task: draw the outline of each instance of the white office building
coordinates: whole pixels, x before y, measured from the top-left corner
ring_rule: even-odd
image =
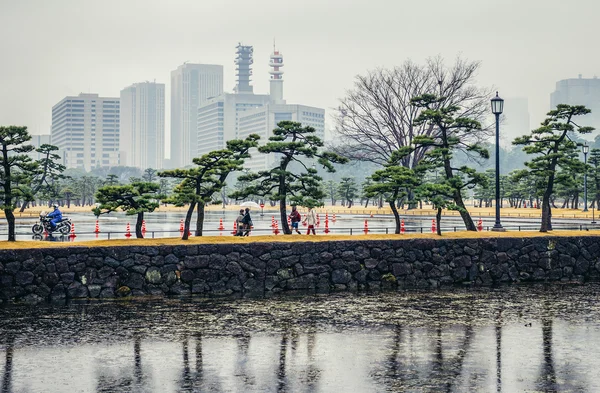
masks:
[[[36,149],[40,147],[45,144],[47,145],[51,145],[51,134],[31,134],[31,140],[27,143],[35,147]],[[35,150],[26,154],[33,160],[37,161],[45,158],[45,154],[40,153]]]
[[[556,83],[556,90],[551,95],[551,109],[555,109],[558,104],[579,105],[584,105],[589,109],[591,109],[591,113],[582,117],[578,122],[579,125],[592,126],[600,130],[600,81],[597,77],[589,78],[584,78],[580,74],[578,78],[574,78],[562,80]]]
[[[88,171],[96,167],[107,167],[120,165],[119,154],[119,132],[120,120],[119,115],[120,111],[119,98],[100,97],[96,94],[86,94],[82,93],[78,96],[68,96],[52,107],[52,125],[51,136],[52,144],[58,147],[62,160],[62,164],[69,168],[81,168]]]
[[[236,60],[237,70],[237,82],[233,93],[224,93],[217,97],[208,99],[205,104],[200,106],[198,110],[198,142],[197,155],[201,156],[215,150],[225,149],[226,141],[238,138],[239,119],[242,113],[248,110],[263,106],[269,102],[271,96],[254,94],[250,81],[253,50],[252,46],[244,46],[238,43]]]
[[[171,148],[170,161],[172,167],[182,167],[192,164],[192,159],[198,156],[198,108],[206,103],[208,99],[219,96],[223,93],[223,65],[192,64],[186,63],[171,72]]]
[[[143,82],[134,84],[122,90],[120,94],[120,149],[121,165],[137,167],[143,170],[148,168],[163,169],[165,152],[165,85],[153,82]]]

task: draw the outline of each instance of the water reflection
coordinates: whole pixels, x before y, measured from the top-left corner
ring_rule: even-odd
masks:
[[[600,391],[600,384],[594,376],[600,364],[600,311],[597,306],[599,285],[558,290],[554,287],[513,287],[500,290],[469,290],[421,293],[415,292],[362,295],[345,294],[299,298],[282,298],[255,300],[151,300],[81,303],[39,307],[13,306],[0,309],[0,368],[3,372],[1,392],[298,392],[383,392],[435,391],[440,392],[505,391]]]

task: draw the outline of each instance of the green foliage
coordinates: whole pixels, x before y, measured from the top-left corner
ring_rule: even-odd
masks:
[[[303,127],[299,122],[281,121],[266,144],[258,148],[259,152],[265,154],[275,153],[279,157],[279,163],[273,169],[243,175],[238,178],[239,181],[246,181],[250,184],[247,188],[234,192],[231,196],[238,199],[253,195],[264,196],[280,202],[281,223],[285,234],[291,234],[286,218],[287,214],[285,210],[287,200],[294,204],[309,207],[322,206],[322,199],[326,196],[321,186],[322,179],[315,168],[307,167],[306,161],[316,160],[327,172],[334,172],[333,163],[346,163],[346,159],[334,153],[319,150],[323,147],[323,143],[315,134],[315,129],[309,126]],[[289,170],[289,165],[294,162],[302,169],[299,173]]]
[[[168,177],[177,179],[181,181],[175,188],[173,194],[168,198],[164,199],[164,203],[170,203],[179,206],[190,204],[186,217],[185,227],[183,238],[187,239],[191,217],[196,204],[199,208],[199,212],[196,225],[196,236],[202,236],[204,206],[208,203],[218,203],[214,195],[220,193],[229,174],[243,169],[244,160],[249,157],[249,150],[258,145],[259,135],[253,134],[243,140],[233,140],[227,141],[227,149],[215,151],[193,159],[195,167],[158,172],[159,177]]]
[[[343,177],[340,182],[337,189],[338,195],[343,201],[346,201],[347,206],[350,207],[353,205],[354,200],[358,195],[358,188],[355,181],[353,177]]]
[[[159,206],[156,201],[161,197],[158,193],[160,187],[157,183],[137,182],[132,184],[111,186],[104,186],[98,189],[95,198],[100,205],[92,209],[93,213],[97,216],[120,210],[124,211],[128,215],[132,215],[147,212],[152,212]]]
[[[542,207],[542,223],[540,231],[545,232],[551,229],[551,212],[550,199],[554,192],[555,183],[559,182],[563,183],[568,180],[565,174],[579,166],[576,164],[578,143],[570,139],[568,134],[575,132],[582,134],[590,133],[593,129],[592,127],[580,127],[574,122],[573,117],[589,114],[591,111],[584,106],[579,105],[573,106],[560,103],[557,108],[549,112],[539,128],[532,130],[530,134],[519,137],[514,140],[513,144],[523,146],[523,151],[534,156],[531,160],[525,163],[531,174],[537,179],[536,185],[543,194]],[[565,173],[558,173],[561,168]]]
[[[334,172],[332,162],[343,163],[348,161],[334,153],[326,152],[320,152],[319,148],[323,147],[323,142],[314,134],[315,130],[309,126],[303,127],[300,123],[289,121],[278,122],[278,127],[272,131],[274,135],[269,138],[269,142],[258,148],[259,152],[265,154],[276,153],[281,157],[278,165],[269,171],[262,171],[256,174],[252,173],[238,177],[240,181],[258,181],[253,185],[249,186],[240,192],[234,193],[232,197],[244,197],[250,194],[268,196],[270,200],[284,201],[289,197],[292,203],[302,206],[318,206],[323,205],[321,201],[325,196],[320,186],[322,178],[317,175],[317,170],[306,166],[304,159],[312,159],[316,158],[318,163],[329,172]],[[298,163],[305,172],[295,173],[288,171],[288,165],[293,162]]]
[[[422,148],[427,151],[418,165],[418,172],[430,172],[441,168],[443,180],[436,184],[426,184],[420,188],[420,193],[433,202],[437,208],[445,208],[458,210],[461,214],[467,230],[477,230],[463,202],[463,193],[465,189],[471,189],[479,185],[484,187],[489,180],[486,175],[467,165],[453,166],[453,156],[456,151],[465,151],[483,159],[489,158],[489,154],[486,148],[478,142],[477,137],[482,128],[478,121],[464,117],[454,117],[461,109],[456,105],[442,105],[444,98],[428,94],[411,99],[413,105],[423,109],[415,121],[417,125],[425,124],[438,129],[438,132],[431,136],[418,136],[414,138],[414,148]],[[447,200],[452,199],[452,204]]]
[[[25,154],[34,150],[34,147],[26,144],[31,138],[26,127],[14,126],[0,126],[0,192],[1,204],[0,208],[4,210],[8,225],[8,241],[16,241],[15,228],[15,218],[13,212],[17,200],[20,199],[30,200],[32,198],[30,184],[32,178],[35,174],[38,167],[38,163],[32,161],[30,157]]]

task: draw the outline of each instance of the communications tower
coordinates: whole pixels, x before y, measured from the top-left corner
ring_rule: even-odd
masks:
[[[235,93],[253,93],[253,88],[250,83],[252,73],[251,66],[253,63],[253,46],[245,46],[238,42],[236,49],[236,60],[235,58],[237,83],[234,89]]]
[[[275,104],[285,104],[283,97],[283,74],[284,72],[280,69],[284,66],[282,54],[274,47],[274,51],[270,56],[270,60],[269,64],[270,68],[269,75],[270,73],[270,97],[271,101]]]

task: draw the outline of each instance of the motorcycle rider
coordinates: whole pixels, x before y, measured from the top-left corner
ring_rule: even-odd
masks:
[[[51,223],[51,229],[53,232],[56,228],[56,224],[62,220],[62,214],[57,204],[54,204],[53,207],[54,210],[47,215],[48,218],[51,218],[50,225]]]

